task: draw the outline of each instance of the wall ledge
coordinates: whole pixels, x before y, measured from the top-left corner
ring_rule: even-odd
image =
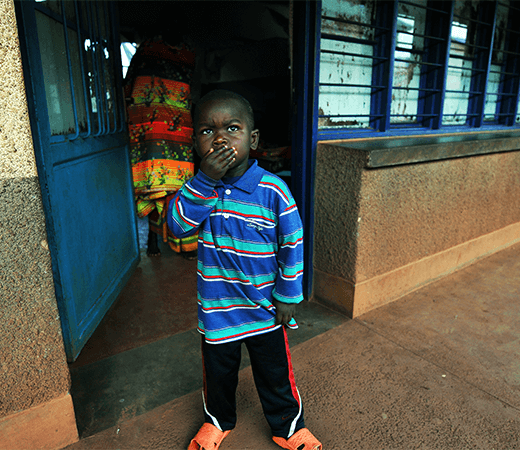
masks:
[[[504,249],[520,241],[520,222],[471,240],[446,250],[403,266],[381,275],[354,284],[346,280],[324,272],[316,268],[314,270],[314,297],[318,303],[322,303],[331,308],[347,314],[353,318],[396,300],[424,286],[471,264],[482,258]]]
[[[365,161],[364,168],[373,169],[408,164],[413,164],[436,161],[455,158],[473,156],[512,151],[520,151],[520,132],[484,132],[484,133],[403,137],[393,137],[332,141],[319,141],[319,145],[339,147],[360,153]]]
[[[61,397],[29,409],[0,419],[0,449],[19,450],[40,450],[61,449],[79,440],[72,399],[68,392]]]

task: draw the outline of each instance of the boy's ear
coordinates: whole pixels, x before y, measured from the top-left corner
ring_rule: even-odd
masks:
[[[258,146],[259,142],[259,131],[258,129],[251,131],[251,144],[250,149],[252,150],[256,150]]]

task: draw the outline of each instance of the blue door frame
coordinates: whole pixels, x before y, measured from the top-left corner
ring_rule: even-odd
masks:
[[[292,191],[300,212],[304,228],[304,264],[305,268],[303,280],[304,295],[309,300],[313,295],[313,257],[314,235],[314,174],[318,136],[318,91],[319,69],[319,52],[321,13],[321,1],[295,1],[293,5],[294,9],[294,50],[293,71],[294,75],[293,84],[294,88],[293,134],[292,144],[293,148],[292,167]]]
[[[36,2],[15,0],[29,110],[38,172],[41,188],[58,305],[62,324],[65,348],[69,361],[75,360],[139,262],[139,252],[132,189],[132,182],[126,140],[121,128],[105,134],[107,122],[100,123],[97,131],[86,138],[70,135],[61,139],[51,136],[35,16]],[[292,182],[292,190],[304,224],[305,240],[305,255],[304,294],[308,300],[312,297],[314,228],[314,169],[317,140],[319,47],[321,1],[294,2],[294,76],[294,88]],[[88,205],[98,218],[97,223],[113,223],[119,233],[99,226],[85,214],[79,215],[89,223],[74,223],[76,215],[71,207],[64,208],[63,204],[84,206]],[[85,167],[89,167],[94,178],[90,187],[83,189],[74,183]],[[109,247],[92,249],[88,240],[97,232],[103,234],[102,244]],[[114,176],[113,183],[97,190],[94,185],[102,184],[104,174]],[[67,192],[60,190],[61,177],[68,177]],[[76,234],[70,234],[67,229],[76,227]],[[115,37],[118,23],[112,23]],[[114,189],[117,185],[120,189],[115,196]]]
[[[83,347],[115,300],[139,262],[139,251],[131,172],[126,131],[121,85],[122,81],[116,6],[110,2],[84,3],[82,7],[89,20],[89,34],[82,35],[80,21],[69,20],[33,1],[24,0],[15,2],[28,105],[37,167],[43,202],[48,240],[51,256],[56,296],[60,317],[66,354],[69,361],[75,360]],[[62,23],[67,52],[73,104],[75,129],[68,135],[53,135],[51,131],[42,58],[40,51],[37,16],[43,12],[58,24]],[[81,51],[88,38],[89,45],[98,45],[98,50],[92,52],[92,67],[86,71],[81,58],[82,83],[87,103],[87,95],[93,95],[85,83],[85,74],[92,70],[96,85],[96,107],[86,112],[88,120],[84,129],[79,127],[76,111],[78,98],[74,98],[70,51],[79,51],[69,47],[67,32],[76,33]],[[98,24],[100,4],[107,16],[115,18],[102,38]],[[108,87],[106,75],[100,68],[107,64],[114,64],[115,81]],[[74,3],[77,15],[80,8]]]

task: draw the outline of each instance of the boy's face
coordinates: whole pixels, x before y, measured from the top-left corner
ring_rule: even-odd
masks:
[[[224,176],[231,177],[241,176],[248,168],[248,161],[250,149],[256,149],[259,141],[259,130],[252,130],[247,120],[247,114],[242,104],[234,99],[223,99],[206,102],[202,107],[198,116],[198,122],[194,124],[194,145],[198,154],[202,159],[210,151],[217,152],[224,148],[234,148],[236,152],[235,161],[230,164]]]

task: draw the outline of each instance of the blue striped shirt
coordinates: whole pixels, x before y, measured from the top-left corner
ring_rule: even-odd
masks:
[[[221,180],[217,181],[207,176],[201,171],[183,186],[169,206],[168,215],[168,226],[177,237],[189,236],[199,230],[198,247],[198,328],[208,343],[224,343],[275,330],[281,326],[275,324],[276,311],[272,299],[287,303],[298,303],[302,301],[303,245],[303,232],[301,220],[294,200],[286,184],[278,177],[259,167],[256,161],[250,160],[250,165],[245,174],[232,185],[227,185]],[[296,321],[292,319],[288,327],[297,328]]]

